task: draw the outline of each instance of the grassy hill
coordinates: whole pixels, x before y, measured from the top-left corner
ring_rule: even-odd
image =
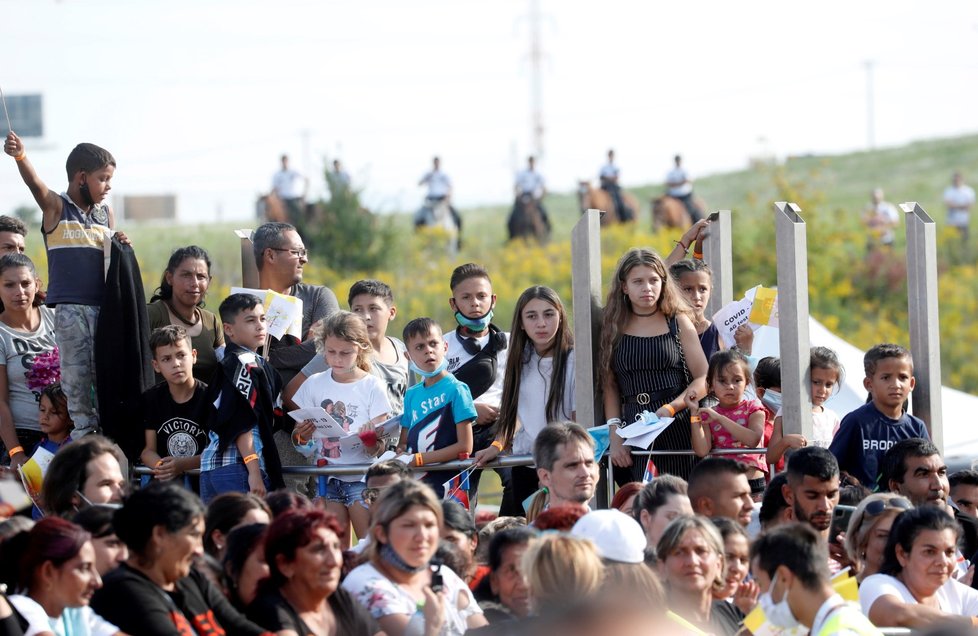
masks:
[[[955,169],[978,178],[978,136],[921,141],[901,147],[840,155],[795,157],[781,164],[704,177],[695,182],[696,191],[712,209],[732,209],[734,232],[735,295],[759,283],[776,285],[773,201],[785,200],[797,202],[808,225],[810,300],[811,313],[842,337],[864,348],[885,340],[907,344],[904,239],[901,227],[894,252],[867,260],[860,218],[873,187],[883,187],[890,202],[918,201],[939,224],[940,311],[945,383],[978,394],[978,367],[970,359],[978,344],[978,274],[975,264],[978,253],[978,220],[970,245],[962,246],[955,233],[944,228],[943,190]],[[398,214],[384,221],[395,225],[400,239],[381,269],[368,272],[337,272],[311,262],[305,280],[332,286],[342,301],[351,282],[370,275],[390,282],[398,298],[399,318],[391,327],[396,333],[411,316],[430,315],[449,325],[452,320],[447,301],[449,274],[456,264],[472,260],[489,266],[499,298],[495,321],[508,327],[515,298],[530,284],[549,284],[570,301],[570,231],[579,216],[575,193],[548,196],[547,204],[554,226],[553,240],[549,246],[504,245],[508,206],[486,206],[464,210],[465,248],[451,263],[443,257],[430,237],[419,237],[410,230],[410,216]],[[139,254],[147,292],[155,288],[171,249],[193,242],[209,249],[214,261],[211,303],[214,307],[230,285],[240,282],[238,241],[231,231],[241,223],[203,226],[127,226]],[[652,234],[648,200],[663,189],[660,183],[628,189],[644,203],[635,225],[602,231],[602,265],[606,281],[619,255],[630,246],[646,245],[667,253],[679,231]],[[43,262],[34,233],[32,256]]]

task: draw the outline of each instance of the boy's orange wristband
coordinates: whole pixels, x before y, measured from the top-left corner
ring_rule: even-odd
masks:
[[[22,446],[17,446],[13,448],[8,452],[10,458],[13,458],[16,454],[25,452]]]
[[[257,453],[253,453],[243,458],[243,461],[246,465],[250,463],[259,459]]]
[[[23,151],[18,155],[14,157],[16,161],[20,162],[26,159],[26,151],[27,150]]]

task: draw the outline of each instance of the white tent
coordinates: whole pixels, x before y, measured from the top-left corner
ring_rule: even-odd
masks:
[[[941,397],[943,410],[945,456],[947,463],[953,467],[970,466],[972,459],[978,459],[978,427],[971,424],[970,414],[978,413],[978,397],[947,387],[942,387]],[[814,318],[809,318],[810,345],[828,347],[837,353],[846,372],[841,389],[825,405],[842,416],[866,402],[867,393],[863,386],[863,352],[832,333]],[[760,357],[779,354],[778,330],[762,326],[755,334],[754,355]]]

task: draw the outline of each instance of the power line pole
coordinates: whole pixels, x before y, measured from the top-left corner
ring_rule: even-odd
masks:
[[[867,145],[870,150],[875,149],[875,119],[874,78],[874,69],[875,63],[872,59],[865,62],[866,74],[866,84],[867,96],[866,100],[867,108]]]
[[[543,55],[541,43],[541,18],[539,8],[539,0],[530,0],[530,26],[531,100],[531,134],[533,153],[538,159],[544,155],[544,131],[542,97],[542,61]]]

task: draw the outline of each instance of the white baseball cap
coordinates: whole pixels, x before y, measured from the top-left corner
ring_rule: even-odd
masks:
[[[599,556],[606,560],[625,563],[638,564],[644,563],[644,552],[647,545],[646,536],[640,524],[631,517],[617,510],[611,509],[604,509],[590,512],[579,519],[571,530],[571,535],[589,539],[596,545]]]

